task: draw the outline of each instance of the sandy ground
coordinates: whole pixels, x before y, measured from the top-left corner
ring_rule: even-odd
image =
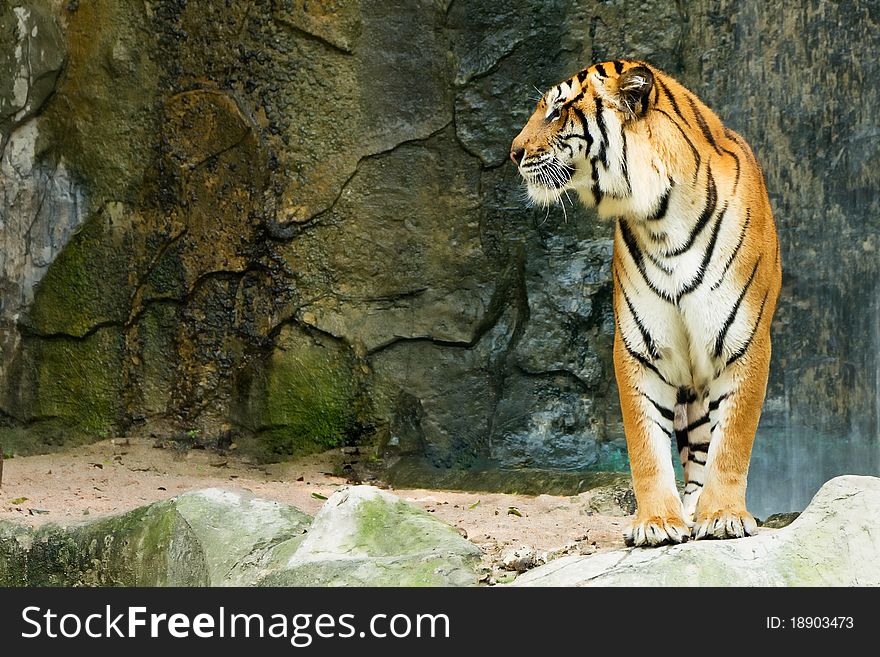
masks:
[[[350,482],[332,474],[340,457],[337,451],[277,464],[255,465],[237,457],[199,449],[157,448],[153,439],[112,439],[54,454],[7,459],[4,464],[0,503],[0,518],[35,525],[47,522],[68,523],[99,515],[124,511],[194,489],[217,487],[245,489],[266,498],[290,504],[314,516],[327,496]],[[548,560],[562,554],[586,554],[624,547],[621,534],[626,518],[597,515],[588,509],[589,493],[569,497],[520,495],[415,489],[391,489],[396,495],[415,504],[457,528],[461,534],[479,546],[484,552],[484,579],[490,583],[507,580],[513,550],[526,554],[525,562]],[[508,569],[502,565],[507,556]]]

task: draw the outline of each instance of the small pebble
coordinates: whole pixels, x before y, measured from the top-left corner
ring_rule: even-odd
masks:
[[[510,571],[523,572],[536,566],[536,553],[535,549],[527,545],[523,545],[515,549],[504,552],[501,559],[503,568]]]

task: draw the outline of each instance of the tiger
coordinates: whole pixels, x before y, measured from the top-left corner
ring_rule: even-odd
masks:
[[[545,206],[561,202],[570,191],[601,218],[615,220],[611,266],[615,325],[613,359],[637,511],[623,535],[627,546],[647,547],[710,538],[739,538],[757,533],[757,522],[745,507],[748,467],[769,376],[771,349],[770,328],[781,287],[780,246],[762,169],[748,144],[687,88],[659,69],[643,61],[617,60],[595,64],[547,90],[509,151],[533,203]],[[685,490],[679,494],[672,458],[673,438],[683,467]]]

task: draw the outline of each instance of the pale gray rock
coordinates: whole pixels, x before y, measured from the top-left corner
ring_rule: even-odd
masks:
[[[458,586],[477,585],[476,568],[482,553],[478,547],[462,538],[458,531],[389,493],[372,486],[354,486],[336,492],[329,498],[316,516],[306,538],[285,563],[282,558],[287,546],[279,546],[273,559],[276,569],[258,582],[263,585],[326,586]]]
[[[515,580],[518,586],[880,586],[880,489],[880,478],[849,475],[830,480],[820,489],[804,512],[790,526],[777,530],[764,530],[754,537],[721,541],[700,541],[652,549],[636,548],[602,553],[586,557],[567,556],[530,571]]]
[[[35,529],[4,521],[0,522],[0,586],[248,586],[252,585],[299,586],[476,586],[480,549],[467,541],[453,528],[391,494],[366,485],[339,490],[329,498],[314,520],[294,507],[257,497],[247,492],[214,488],[191,492],[126,513],[63,526],[49,524]]]

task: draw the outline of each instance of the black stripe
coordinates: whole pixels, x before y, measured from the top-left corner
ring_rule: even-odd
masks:
[[[589,74],[589,73],[588,69],[584,69],[577,74],[577,78],[580,84],[583,85],[584,81],[585,81]]]
[[[651,371],[665,384],[670,385],[666,378],[662,375],[654,364],[636,352],[629,352],[645,367]]]
[[[600,184],[599,179],[598,162],[596,157],[590,158],[592,173],[592,183],[591,190],[596,206],[600,203],[603,197],[603,195]]]
[[[710,240],[696,276],[686,287],[679,292],[676,304],[680,301],[682,297],[697,289],[703,281],[708,268],[708,264],[713,254],[716,243],[720,232],[720,228],[727,209],[727,202],[719,213]]]
[[[769,294],[769,288],[765,293],[758,316],[750,336],[745,345],[739,350],[727,361],[726,366],[730,365],[745,354],[749,348],[753,340],[759,326],[765,307],[766,302]]]
[[[667,437],[672,438],[672,432],[661,425],[658,421],[654,420],[655,425],[659,427]]]
[[[660,198],[657,208],[653,214],[647,217],[647,221],[658,221],[664,218],[668,209],[669,199],[673,184],[670,179],[670,185]]]
[[[596,74],[601,78],[607,78],[608,76],[604,68],[601,64],[598,64],[594,66],[594,67]]]
[[[659,76],[655,76],[655,79],[659,86],[662,90],[672,106],[676,114],[690,127],[690,124],[681,111],[673,95]]]
[[[582,138],[587,142],[586,155],[588,155],[593,143],[594,139],[590,131],[589,124],[583,111],[580,107],[572,106],[572,111],[581,123],[584,134]],[[593,170],[592,176],[593,180],[593,185],[592,190],[595,205],[598,205],[601,200],[601,191],[598,182],[598,172],[595,163],[595,158],[591,158],[591,162]]]
[[[620,60],[615,60],[613,63],[614,68],[617,75],[620,75],[623,71],[623,62],[619,61]]]
[[[610,63],[608,62],[607,62],[600,64],[602,71],[605,75],[604,77],[608,77],[611,75],[607,66]]]
[[[701,460],[697,458],[693,452],[690,452],[688,456],[688,461],[694,462],[694,463],[702,465],[705,465],[706,461],[705,459]]]
[[[710,434],[714,433],[715,430],[718,425],[717,421],[716,423],[711,425],[710,430]]]
[[[660,359],[654,340],[636,312],[623,286],[616,268],[614,268],[613,273],[618,282],[619,287],[628,308],[648,350],[648,354],[654,359]]]
[[[687,93],[686,97],[688,101],[700,128],[705,138],[719,155],[722,152],[714,138],[708,125],[704,117],[698,108],[692,96]]]
[[[721,284],[734,260],[744,241],[748,227],[750,223],[750,208],[747,208],[746,213],[746,219],[742,228],[741,231],[739,240],[733,252],[726,262],[720,278],[711,288],[713,290],[717,289]]]
[[[620,219],[618,223],[623,241],[636,267],[649,289],[662,299],[670,303],[674,302],[673,298],[664,291],[660,290],[648,277],[645,269],[643,256],[637,245],[635,237],[632,233],[626,221]]]
[[[690,433],[695,429],[709,422],[709,416],[708,414],[694,421],[688,425],[686,430]]]
[[[696,393],[692,390],[689,389],[684,386],[680,386],[677,392],[676,402],[680,404],[684,404],[691,403],[697,400]]]
[[[574,146],[569,142],[578,140],[586,142],[586,146],[577,143],[577,149],[579,153],[582,150],[588,153],[590,142],[591,141],[579,133],[571,133],[564,135],[560,135],[559,142],[563,147],[574,151]]]
[[[590,132],[588,123],[585,115],[580,107],[572,106],[571,109],[582,125],[583,132],[588,145],[588,150],[592,145],[593,141],[593,137]]]
[[[731,156],[735,159],[736,169],[736,175],[733,187],[731,193],[732,196],[736,191],[740,177],[741,172],[740,163],[739,157],[734,153],[724,148],[722,148],[723,151]]]
[[[736,317],[739,308],[749,288],[754,280],[762,255],[760,255],[756,261],[750,276],[725,321],[718,336],[716,338],[714,350],[714,357],[719,358],[722,353],[726,335]]]
[[[627,186],[627,195],[632,195],[632,188],[628,172],[627,153],[627,147],[626,132],[625,134],[623,123],[620,124],[620,135],[622,146],[622,151],[621,170]]]
[[[581,100],[585,96],[586,88],[582,87],[577,95],[567,100],[561,107],[569,107],[573,104]]]
[[[751,150],[744,141],[741,136],[727,128],[724,128],[724,133],[727,138],[737,144],[741,151],[746,157],[746,159],[751,161],[757,165],[757,163]]]
[[[675,430],[675,434],[677,447],[680,453],[684,448],[689,447],[688,442],[688,435],[686,430]]]
[[[672,421],[674,420],[674,412],[671,410],[660,405],[651,398],[646,394],[642,392],[642,396],[649,400],[661,415],[665,419]]]
[[[599,149],[598,156],[602,162],[603,166],[607,169],[608,167],[607,154],[607,147],[608,143],[607,132],[603,114],[603,104],[601,98],[595,96],[596,110],[596,115],[595,119],[600,135],[601,141],[599,145]]]
[[[710,166],[707,170],[707,185],[706,204],[699,218],[691,232],[687,241],[683,246],[670,252],[664,253],[665,257],[675,257],[683,254],[691,248],[699,235],[705,227],[714,213],[716,208],[718,196],[714,179]]]
[[[682,136],[690,147],[695,160],[695,165],[694,182],[696,182],[697,177],[701,164],[701,157],[698,150],[696,148],[681,126],[666,112],[660,109],[655,108],[657,112],[666,117],[671,123],[677,127]]]
[[[646,254],[649,261],[666,274],[670,276],[674,273],[674,269],[668,266],[663,263],[651,253],[647,252]]]
[[[691,480],[687,483],[686,487],[692,485],[696,487],[701,488],[703,487],[703,483],[701,482]],[[688,492],[693,492],[691,491],[685,491]]]
[[[730,393],[729,392],[723,394],[714,401],[710,401],[708,408],[709,412],[715,411],[719,408],[722,401],[728,397],[729,397]]]
[[[670,385],[663,375],[659,371],[654,364],[630,345],[625,336],[618,320],[617,323],[617,328],[620,334],[622,342],[629,355],[646,368],[655,373],[658,378],[665,384]]]
[[[559,136],[560,141],[566,141],[570,139],[578,139],[591,143],[589,139],[583,135],[576,133],[571,133]]]

